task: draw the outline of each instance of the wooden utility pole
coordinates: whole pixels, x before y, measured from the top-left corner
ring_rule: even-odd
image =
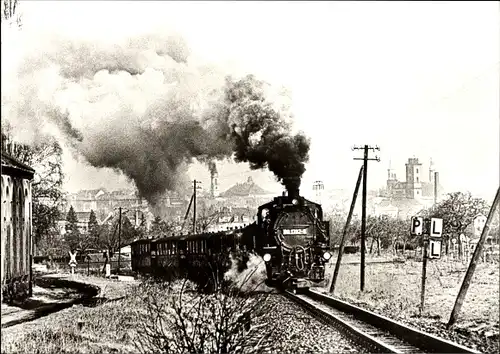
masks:
[[[118,271],[117,269],[118,275],[120,271],[120,267],[121,249],[121,233],[122,215],[122,209],[123,208],[119,207],[119,212],[118,231]]]
[[[439,180],[439,172],[434,172],[434,204],[437,204],[438,186]]]
[[[196,234],[196,197],[197,183],[201,183],[195,179],[193,182],[193,234]]]
[[[362,147],[353,147],[353,150],[364,150],[364,155],[363,159],[359,158],[354,158],[354,160],[363,160],[363,182],[362,205],[362,214],[361,237],[361,261],[360,284],[360,290],[364,292],[365,276],[365,262],[366,240],[365,231],[366,233],[366,209],[367,187],[367,172],[368,160],[381,161],[377,156],[372,159],[368,158],[368,150],[380,150],[379,146],[373,147],[369,147],[367,144]]]
[[[191,197],[186,213],[183,221],[181,229],[181,233],[183,232],[187,218],[188,218],[192,203],[193,203],[194,193]]]
[[[480,238],[475,249],[466,274],[462,284],[449,320],[447,327],[449,329],[455,323],[460,311],[468,289],[476,267],[477,262],[482,252],[485,241],[488,235],[489,229],[495,210],[499,203],[500,193],[500,188],[498,188],[495,198],[491,207],[484,227]]]
[[[345,226],[343,232],[339,248],[339,252],[333,276],[332,282],[330,288],[330,292],[333,293],[334,291],[337,278],[340,266],[344,248],[345,239],[355,206],[359,189],[360,184],[363,174],[364,167],[362,166],[360,170],[353,196],[349,212]]]

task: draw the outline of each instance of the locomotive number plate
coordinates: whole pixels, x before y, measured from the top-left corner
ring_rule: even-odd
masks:
[[[282,229],[283,235],[307,235],[307,229]]]

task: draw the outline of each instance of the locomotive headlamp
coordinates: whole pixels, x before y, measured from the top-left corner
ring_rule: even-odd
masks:
[[[329,252],[325,252],[323,255],[323,257],[325,260],[329,260],[331,258],[331,254]]]
[[[293,199],[292,202],[293,205],[298,205],[298,200],[297,199]]]
[[[265,262],[269,262],[271,259],[271,255],[269,253],[265,253],[267,254],[264,254],[263,258]]]

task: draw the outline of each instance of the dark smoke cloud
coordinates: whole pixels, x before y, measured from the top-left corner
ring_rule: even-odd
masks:
[[[290,121],[266,99],[266,84],[262,81],[257,80],[254,76],[249,76],[238,81],[227,80],[227,85],[223,112],[227,114],[227,123],[231,128],[231,136],[234,144],[235,160],[239,162],[249,162],[251,169],[260,169],[266,167],[285,185],[288,191],[297,191],[300,185],[300,179],[305,171],[305,162],[307,162],[310,142],[303,134],[292,135]]]
[[[216,163],[213,161],[209,161],[208,164],[208,168],[210,172],[211,176],[214,176],[217,172],[218,174]]]
[[[32,136],[47,134],[46,125],[56,126],[69,145],[95,167],[109,167],[120,171],[133,180],[141,195],[153,203],[165,191],[178,189],[185,181],[186,166],[195,159],[208,165],[211,172],[217,170],[214,161],[232,157],[238,162],[248,162],[252,169],[269,168],[288,189],[299,183],[308,157],[309,141],[302,134],[291,135],[291,116],[285,107],[279,107],[270,97],[271,87],[249,75],[239,80],[226,77],[226,73],[192,62],[187,44],[178,35],[152,35],[129,39],[121,43],[110,44],[70,40],[52,36],[49,41],[37,41],[37,47],[24,57],[18,71],[17,95],[11,94],[9,99],[2,97],[2,105],[6,104],[6,118],[25,133],[28,126]]]

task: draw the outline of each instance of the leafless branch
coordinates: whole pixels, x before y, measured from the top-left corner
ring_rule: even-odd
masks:
[[[262,316],[272,310],[267,305],[267,296],[263,295],[256,296],[242,293],[242,284],[227,288],[217,287],[214,293],[196,293],[187,289],[191,284],[185,281],[177,285],[169,284],[151,284],[145,285],[144,296],[145,311],[141,312],[141,325],[137,332],[136,344],[137,350],[141,352],[170,353],[239,353],[243,352],[250,353],[262,351],[263,346],[268,345],[267,340],[272,332],[270,325],[264,321],[256,323]]]

